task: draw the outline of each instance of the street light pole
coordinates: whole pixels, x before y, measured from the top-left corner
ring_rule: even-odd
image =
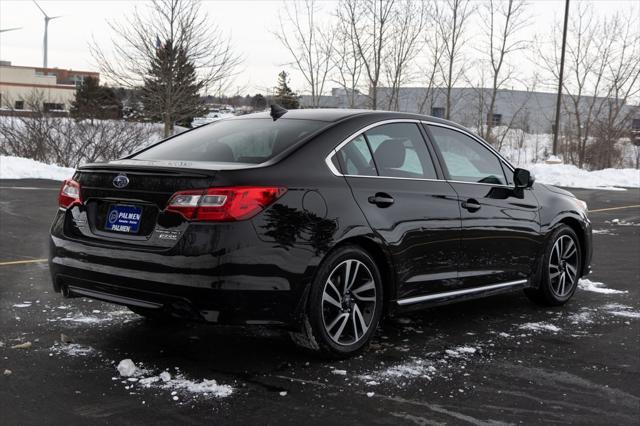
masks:
[[[555,116],[555,124],[553,134],[553,156],[557,155],[557,150],[560,118],[560,114],[562,91],[564,68],[566,44],[566,39],[568,22],[569,6],[570,0],[566,0],[565,3],[564,20],[561,53],[559,77]]]

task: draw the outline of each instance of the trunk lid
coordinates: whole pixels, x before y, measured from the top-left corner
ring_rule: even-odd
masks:
[[[116,244],[137,245],[149,248],[165,249],[174,246],[187,229],[188,222],[178,214],[163,211],[171,197],[177,191],[210,187],[216,172],[213,165],[209,164],[206,169],[190,169],[188,164],[163,164],[171,162],[144,162],[125,160],[102,164],[92,164],[80,167],[74,177],[81,187],[80,195],[84,205],[78,210],[72,209],[67,228],[72,235],[84,239],[108,241]],[[114,222],[109,216],[125,215],[124,224],[127,216],[134,215],[135,224],[128,232],[113,226]],[[117,223],[123,223],[119,218]]]

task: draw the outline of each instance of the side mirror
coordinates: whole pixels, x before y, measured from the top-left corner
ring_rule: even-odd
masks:
[[[519,168],[514,169],[514,182],[516,188],[528,188],[532,186],[535,180],[534,176],[532,176],[528,170]]]

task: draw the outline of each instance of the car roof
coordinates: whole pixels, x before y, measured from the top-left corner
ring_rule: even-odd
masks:
[[[391,111],[360,109],[339,109],[327,108],[325,109],[293,109],[288,111],[281,119],[301,119],[321,121],[332,122],[340,121],[352,117],[366,117],[379,120],[400,119],[409,119],[420,120],[443,124],[469,131],[459,124],[443,119],[425,115]],[[271,118],[269,112],[260,112],[234,117],[234,119],[260,119]]]

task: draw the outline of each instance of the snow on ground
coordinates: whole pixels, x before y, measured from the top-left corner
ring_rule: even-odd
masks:
[[[552,324],[545,322],[531,322],[520,325],[519,328],[524,330],[539,331],[550,331],[556,333],[561,331],[562,329]]]
[[[72,177],[75,170],[72,168],[61,167],[56,165],[51,165],[25,158],[0,155],[0,179],[22,179],[26,178],[47,179],[62,181],[63,180]]]
[[[578,288],[582,290],[587,291],[604,294],[617,294],[628,293],[624,290],[618,290],[605,287],[604,283],[599,282],[595,282],[588,279],[580,279],[578,283]]]
[[[615,303],[611,303],[613,304],[608,304],[604,306],[604,308],[608,314],[620,317],[631,318],[640,318],[640,311],[634,309],[633,307]]]
[[[77,356],[85,356],[92,355],[96,353],[95,349],[89,346],[74,343],[68,344],[59,343],[55,343],[49,350],[50,354],[62,355],[61,354],[74,357]]]
[[[640,187],[640,170],[628,168],[626,169],[608,169],[592,171],[583,170],[573,165],[565,164],[547,164],[539,163],[525,165],[522,167],[529,170],[535,177],[537,182],[565,187],[593,189],[622,190],[622,187],[631,187],[636,188]]]
[[[608,229],[593,229],[592,232],[593,234],[610,235],[617,235],[610,230]]]
[[[155,388],[171,390],[172,399],[175,401],[179,400],[178,392],[195,395],[220,398],[230,396],[233,392],[233,387],[226,385],[218,384],[216,380],[210,379],[204,379],[199,381],[187,379],[183,374],[177,373],[174,377],[168,371],[164,371],[157,375],[153,375],[149,370],[137,365],[130,359],[122,359],[116,367],[120,376],[127,379],[122,382],[126,384],[125,389],[130,390],[135,387],[136,383],[144,388]]]

